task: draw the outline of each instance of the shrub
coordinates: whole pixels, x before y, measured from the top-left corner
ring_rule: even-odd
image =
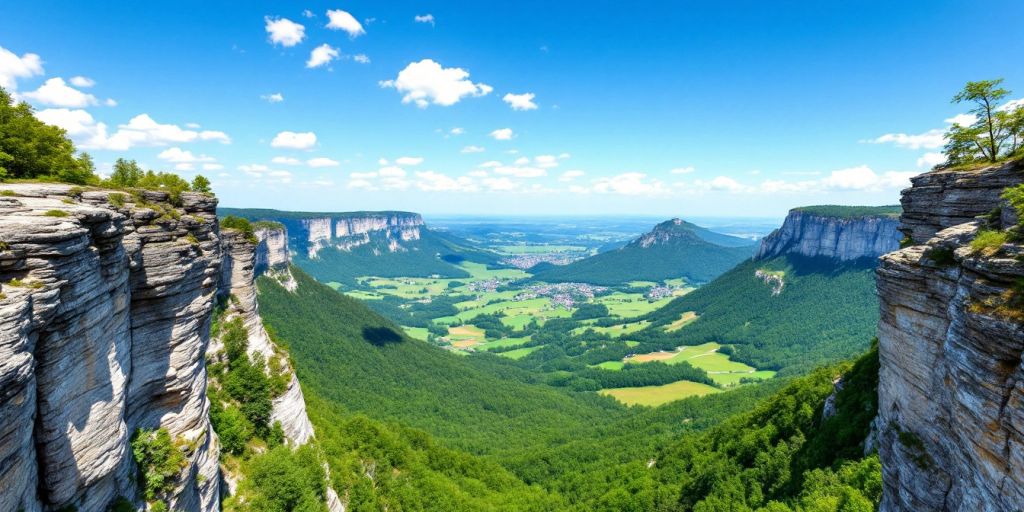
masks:
[[[108,196],[108,200],[110,204],[118,208],[124,207],[126,203],[126,198],[125,194],[119,193],[109,193]]]
[[[988,257],[992,256],[999,252],[1001,246],[1007,242],[1008,238],[1008,233],[1003,231],[987,230],[980,230],[970,245],[973,253],[983,256]]]
[[[62,218],[60,217],[66,217],[69,215],[66,211],[60,210],[49,210],[44,213],[45,216]]]
[[[144,496],[147,501],[153,502],[174,489],[175,481],[180,473],[187,466],[187,460],[181,448],[183,443],[172,439],[165,427],[155,430],[141,429],[137,430],[131,441],[132,453],[139,472],[138,476],[140,485],[144,491]]]
[[[222,229],[226,229],[238,231],[242,233],[247,241],[254,243],[258,243],[258,240],[255,235],[253,226],[248,219],[231,215],[229,215],[220,220],[220,226]]]

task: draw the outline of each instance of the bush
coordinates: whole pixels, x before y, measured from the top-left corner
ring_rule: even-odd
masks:
[[[252,243],[258,243],[258,240],[255,235],[252,223],[247,219],[231,215],[228,215],[220,220],[220,227],[223,229],[235,230],[240,232],[244,235],[246,240]]]
[[[60,210],[49,210],[44,213],[45,216],[63,218],[61,217],[66,217],[69,215],[66,211]]]
[[[179,473],[187,466],[187,460],[181,448],[182,442],[173,440],[166,428],[160,428],[156,430],[138,429],[131,441],[132,453],[138,469],[139,482],[144,491],[145,500],[152,502],[172,491]]]
[[[1008,233],[1003,231],[987,230],[983,230],[978,232],[974,240],[971,241],[970,246],[973,253],[983,256],[988,257],[992,256],[999,252],[1001,246],[1007,242],[1008,238]]]

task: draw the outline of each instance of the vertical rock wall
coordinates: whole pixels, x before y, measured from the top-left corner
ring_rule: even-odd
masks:
[[[883,256],[877,275],[881,314],[878,333],[881,365],[879,391],[879,452],[883,466],[884,494],[881,510],[889,511],[1024,511],[1024,319],[1017,294],[1024,293],[1024,248],[1018,243],[1007,243],[996,254],[978,254],[968,246],[984,223],[973,216],[989,213],[1000,204],[998,197],[1003,188],[1023,182],[1024,173],[1018,163],[969,172],[931,172],[913,179],[914,186],[903,192],[904,213],[901,228],[916,245]],[[986,229],[1008,229],[997,222]]]
[[[201,194],[183,193],[181,207],[172,207],[165,193],[148,192],[136,199],[124,194],[115,207],[108,191],[73,192],[69,186],[24,184],[0,186],[6,191],[0,199],[0,391],[0,510],[51,510],[70,505],[82,510],[102,510],[118,496],[135,497],[135,470],[129,447],[130,436],[139,428],[166,428],[174,438],[188,442],[188,463],[169,502],[173,510],[215,510],[219,508],[218,445],[209,424],[204,357],[220,267],[220,246],[215,217],[216,200]]]
[[[900,235],[897,229],[899,223],[895,218],[876,216],[867,216],[851,218],[830,217],[803,212],[798,209],[789,212],[782,226],[763,239],[754,259],[766,259],[788,253],[794,253],[809,257],[825,257],[843,261],[849,261],[861,258],[875,258],[899,247]]]

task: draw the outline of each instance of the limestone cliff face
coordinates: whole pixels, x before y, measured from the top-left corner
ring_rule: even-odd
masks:
[[[226,230],[222,234],[224,269],[222,275],[221,294],[230,295],[228,316],[237,315],[241,317],[248,334],[248,351],[250,355],[258,353],[267,361],[275,357],[291,376],[288,388],[282,395],[273,399],[272,422],[280,422],[286,437],[293,445],[303,445],[313,436],[313,428],[307,416],[303,394],[286,355],[270,339],[259,315],[255,281],[258,256],[261,252],[260,248],[269,238],[248,240],[241,232]],[[287,269],[287,259],[283,267],[267,268],[277,273],[278,278],[292,278]],[[286,237],[282,227],[280,236]]]
[[[288,234],[284,224],[273,226],[257,226],[255,232],[258,242],[255,252],[255,275],[269,274],[275,277],[288,291],[295,291],[297,284],[289,268],[291,256],[288,244]]]
[[[881,314],[878,333],[881,365],[879,391],[878,444],[883,467],[884,491],[882,511],[1024,511],[1024,314],[1020,294],[1024,294],[1024,248],[1018,243],[1007,243],[994,255],[975,254],[969,246],[983,222],[972,218],[1001,206],[998,197],[1003,188],[1024,181],[1020,164],[966,172],[931,172],[913,179],[913,187],[904,191],[902,228],[915,245],[883,256],[877,275]],[[985,229],[1007,229],[997,220]]]
[[[218,443],[209,423],[204,356],[221,261],[214,199],[200,194],[183,193],[181,207],[170,206],[166,193],[148,192],[136,199],[124,194],[115,202],[108,191],[75,192],[63,185],[12,184],[0,186],[0,321],[0,510],[48,511],[73,504],[79,510],[104,510],[117,496],[136,496],[135,468],[128,442],[136,429],[165,427],[174,438],[187,442],[187,464],[174,491],[166,499],[173,510],[215,510],[219,508]]]
[[[896,218],[881,216],[861,216],[849,218],[821,215],[794,209],[789,212],[782,226],[763,239],[754,259],[766,259],[789,253],[812,257],[827,257],[842,261],[849,261],[861,258],[875,258],[899,247],[900,235],[897,229],[899,223]]]
[[[424,222],[419,214],[401,212],[361,212],[328,215],[300,219],[291,229],[297,230],[292,235],[293,239],[304,248],[308,257],[315,258],[323,248],[332,247],[347,251],[370,243],[375,238],[383,239],[388,250],[393,252],[404,250],[402,243],[419,239]]]

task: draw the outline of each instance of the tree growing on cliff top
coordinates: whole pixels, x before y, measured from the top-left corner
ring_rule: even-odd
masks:
[[[94,184],[99,181],[95,174],[91,158],[85,153],[76,156],[74,146],[63,129],[46,124],[35,117],[33,108],[25,102],[14,103],[11,95],[0,87],[0,180],[11,178],[20,179],[33,179],[80,184]]]
[[[1017,105],[1013,103],[999,104],[1010,95],[1011,91],[1001,87],[1002,79],[969,82],[953,99],[953,103],[970,103],[974,107],[969,111],[976,119],[970,126],[963,126],[958,123],[953,125],[947,134],[947,141],[944,151],[947,158],[947,165],[952,166],[979,161],[995,162],[1002,158],[1010,157],[1019,152],[1024,144],[1024,105]]]

